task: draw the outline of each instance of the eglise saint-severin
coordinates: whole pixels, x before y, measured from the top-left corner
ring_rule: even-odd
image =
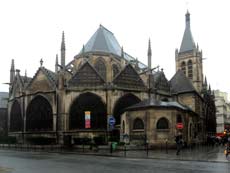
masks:
[[[186,25],[180,49],[176,49],[175,56],[176,68],[176,72],[171,80],[167,80],[162,69],[156,68],[152,68],[152,53],[150,39],[147,54],[148,62],[147,66],[124,51],[118,42],[113,33],[101,25],[70,63],[66,63],[66,49],[64,32],[62,36],[61,51],[60,56],[56,55],[55,71],[53,72],[45,67],[42,60],[34,76],[31,78],[26,75],[22,76],[20,70],[16,70],[14,59],[12,62],[10,73],[10,81],[8,111],[8,135],[16,137],[19,142],[27,142],[28,139],[39,137],[46,138],[55,143],[62,144],[68,136],[69,142],[73,143],[74,139],[84,137],[106,136],[112,134],[123,140],[122,136],[125,134],[130,137],[128,142],[138,142],[139,138],[132,138],[132,136],[145,136],[146,140],[152,145],[160,143],[167,139],[169,143],[174,143],[174,135],[181,133],[184,139],[188,144],[195,141],[202,142],[205,140],[208,132],[215,132],[215,111],[214,96],[203,75],[203,71],[202,52],[195,43],[192,36],[190,25],[190,15],[188,11],[186,14]],[[111,129],[110,117],[115,117],[115,123]]]

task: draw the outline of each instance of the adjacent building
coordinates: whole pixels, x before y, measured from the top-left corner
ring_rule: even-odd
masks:
[[[216,129],[217,133],[223,133],[225,129],[230,129],[230,104],[228,98],[228,93],[220,91],[221,90],[215,90],[214,92],[215,96],[216,114],[216,121],[217,125]]]
[[[0,135],[6,135],[7,133],[7,118],[8,120],[7,111],[8,95],[8,93],[6,92],[0,92]]]

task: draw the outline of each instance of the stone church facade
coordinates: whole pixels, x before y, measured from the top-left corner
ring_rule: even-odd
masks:
[[[208,124],[206,111],[211,109],[204,98],[204,94],[210,95],[208,102],[213,99],[211,89],[207,87],[207,81],[203,81],[202,54],[199,50],[198,46],[194,46],[194,42],[191,34],[189,13],[186,14],[186,27],[180,51],[176,50],[176,66],[177,72],[169,82],[164,74],[164,71],[151,67],[151,59],[152,55],[150,41],[148,49],[148,67],[125,52],[118,42],[113,33],[101,25],[70,63],[66,64],[65,59],[66,50],[64,32],[62,36],[60,63],[56,55],[55,73],[44,67],[42,59],[40,66],[35,74],[32,78],[20,75],[20,70],[15,70],[14,60],[12,60],[10,75],[10,83],[8,109],[8,127],[9,135],[17,137],[19,142],[27,142],[32,138],[42,137],[49,139],[55,143],[63,144],[67,139],[72,144],[74,139],[86,137],[91,138],[98,136],[107,136],[112,135],[117,136],[120,140],[124,140],[124,136],[128,136],[130,142],[135,142],[143,138],[150,143],[156,144],[166,139],[173,144],[175,134],[182,133],[186,142],[191,143],[195,138],[202,142],[205,138]],[[112,117],[115,119],[115,124],[111,126],[108,119]],[[182,123],[184,128],[180,129],[176,127],[177,123]],[[132,138],[132,136],[139,136],[139,138]]]

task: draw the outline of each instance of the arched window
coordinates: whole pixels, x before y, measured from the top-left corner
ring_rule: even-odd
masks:
[[[181,69],[184,73],[186,76],[186,63],[183,61],[181,64]]]
[[[97,62],[95,64],[95,68],[100,75],[105,79],[106,79],[106,67],[102,59],[101,59],[97,60]]]
[[[47,99],[42,96],[36,96],[30,103],[27,108],[27,112],[26,115],[27,115],[26,120],[26,130],[29,131],[36,131],[40,130],[45,131],[53,130],[53,115],[52,108],[50,104]]]
[[[125,131],[125,122],[123,120],[122,125],[122,132],[124,135]]]
[[[157,123],[157,129],[169,129],[169,127],[168,120],[165,118],[160,118]]]
[[[189,60],[188,63],[188,77],[189,79],[193,79],[193,65],[191,60]]]
[[[177,115],[177,123],[182,123],[182,119],[181,115]]]
[[[144,129],[144,125],[143,121],[139,118],[136,118],[134,121],[133,126],[134,131],[135,130],[139,130]]]
[[[117,65],[115,64],[112,65],[113,75],[113,79],[119,72],[119,70]]]

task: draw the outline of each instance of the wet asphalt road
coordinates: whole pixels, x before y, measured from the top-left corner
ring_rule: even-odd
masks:
[[[118,173],[144,173],[148,172],[155,173],[230,173],[230,163],[218,162],[209,162],[187,161],[174,160],[160,159],[141,159],[131,158],[113,157],[93,156],[87,155],[69,154],[47,153],[26,152],[16,151],[0,150],[0,173]]]

